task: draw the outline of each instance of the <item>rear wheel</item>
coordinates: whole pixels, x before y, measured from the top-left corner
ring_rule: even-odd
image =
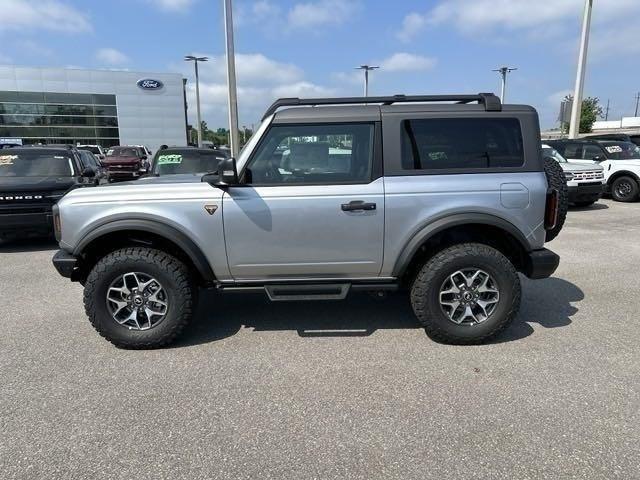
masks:
[[[105,256],[94,266],[85,283],[84,298],[85,309],[92,325],[101,335],[118,347],[136,349],[161,347],[170,343],[176,338],[191,319],[195,295],[195,289],[186,266],[176,258],[162,251],[149,248],[135,247],[118,250]]]
[[[411,287],[411,303],[416,316],[431,338],[442,342],[456,344],[473,344],[480,343],[494,336],[507,327],[516,316],[520,305],[521,288],[519,278],[513,265],[502,253],[486,245],[469,243],[457,245],[441,251],[429,260],[420,270]]]
[[[611,185],[611,193],[613,200],[621,202],[633,202],[638,196],[640,189],[636,180],[629,176],[623,176],[615,179]]]

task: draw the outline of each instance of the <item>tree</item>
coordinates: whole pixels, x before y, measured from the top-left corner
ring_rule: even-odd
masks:
[[[579,128],[579,133],[591,133],[593,125],[600,116],[601,118],[604,112],[602,106],[599,105],[599,97],[588,97],[582,100],[581,116]],[[567,95],[564,101],[573,102],[573,95]],[[565,125],[565,133],[568,131],[569,125]]]

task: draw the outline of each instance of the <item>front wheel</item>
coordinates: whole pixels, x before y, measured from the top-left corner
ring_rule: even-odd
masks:
[[[134,349],[162,347],[169,344],[176,338],[191,319],[195,294],[195,289],[187,268],[181,261],[163,251],[144,247],[133,247],[115,251],[100,259],[90,273],[85,283],[84,302],[86,312],[93,327],[104,337],[118,347]]]
[[[457,245],[446,249],[433,256],[420,270],[411,287],[411,303],[416,316],[431,338],[445,343],[458,344],[475,344],[480,343],[496,335],[508,326],[515,317],[519,309],[521,293],[520,281],[514,266],[502,253],[486,245],[470,243]]]
[[[615,179],[611,186],[611,193],[613,200],[621,202],[632,202],[637,198],[640,190],[638,183],[635,179],[629,176],[623,176]]]

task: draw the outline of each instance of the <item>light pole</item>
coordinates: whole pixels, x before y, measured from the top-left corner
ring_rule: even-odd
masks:
[[[232,10],[232,0],[224,0],[225,33],[226,45],[227,72],[229,123],[229,138],[232,157],[237,158],[239,151],[238,124],[237,99],[236,73],[235,68],[234,38]]]
[[[372,66],[368,65],[364,64],[366,65],[360,65],[359,67],[355,67],[355,69],[364,71],[364,96],[368,98],[369,71],[370,71],[381,68],[378,66]]]
[[[584,12],[581,39],[575,87],[573,98],[571,117],[569,132],[569,138],[577,138],[579,133],[579,127],[581,116],[584,83],[585,79],[588,47],[593,0],[585,0]]]
[[[492,70],[492,71],[500,73],[502,79],[501,84],[501,94],[500,98],[503,105],[505,102],[506,93],[507,75],[513,71],[517,70],[517,68],[509,67],[504,66],[500,68]]]
[[[197,144],[200,149],[202,146],[202,133],[201,110],[200,102],[199,83],[199,77],[198,62],[204,62],[208,61],[208,57],[197,57],[192,55],[188,55],[184,57],[185,61],[193,61],[195,68],[196,92],[196,99],[197,121],[197,135],[198,133]]]

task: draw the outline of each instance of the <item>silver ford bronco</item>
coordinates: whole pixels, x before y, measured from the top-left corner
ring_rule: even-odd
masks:
[[[54,208],[54,225],[60,248],[52,261],[60,274],[84,285],[85,311],[96,330],[119,348],[156,348],[173,342],[193,316],[197,292],[264,291],[271,301],[343,300],[351,291],[407,291],[416,316],[434,340],[462,344],[483,342],[507,327],[517,314],[522,293],[518,272],[534,279],[546,278],[556,270],[560,258],[543,246],[558,233],[559,194],[544,169],[537,112],[530,106],[504,105],[492,94],[466,95],[311,99],[281,98],[268,109],[258,130],[237,158],[223,159],[217,172],[204,175],[201,182],[122,184],[70,191]]]

